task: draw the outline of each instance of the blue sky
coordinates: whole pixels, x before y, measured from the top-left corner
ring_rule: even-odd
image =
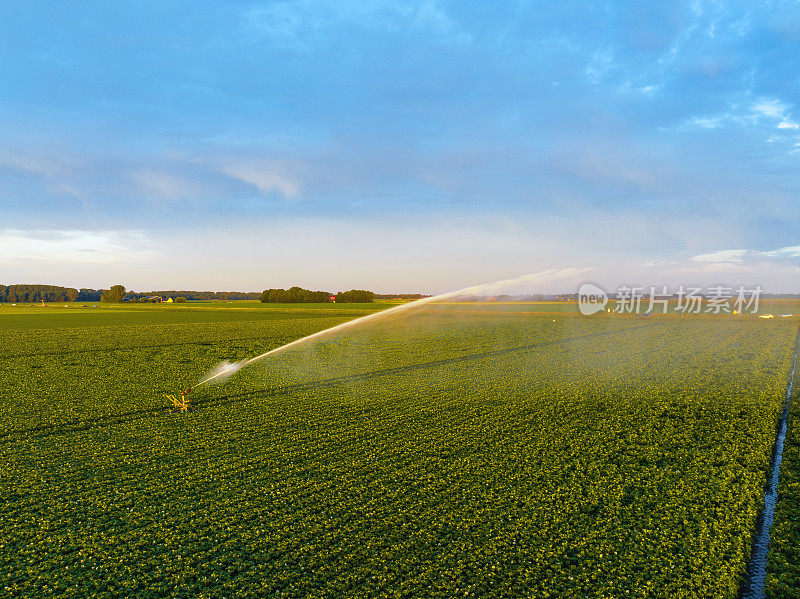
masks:
[[[3,2],[0,11],[0,282],[41,282],[100,287],[121,282],[132,288],[259,289],[296,284],[325,289],[364,287],[385,291],[438,291],[553,268],[589,268],[593,280],[606,284],[760,284],[774,291],[800,291],[800,104],[800,2],[698,2],[643,6],[640,2],[299,2],[85,3]]]

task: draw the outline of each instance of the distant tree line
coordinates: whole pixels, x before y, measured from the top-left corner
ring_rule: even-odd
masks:
[[[375,295],[373,292],[365,290],[352,290],[344,292],[340,292],[336,294],[335,298],[336,303],[371,303],[375,300]]]
[[[81,288],[78,294],[77,301],[84,301],[89,302],[96,301],[100,301],[103,291],[104,290],[98,290],[86,288]]]
[[[27,284],[16,284],[12,285],[0,285],[0,302],[97,302],[101,301],[113,303],[125,301],[138,301],[155,296],[159,296],[165,299],[170,298],[178,302],[190,300],[260,300],[261,292],[248,292],[226,291],[219,292],[209,291],[159,291],[141,292],[127,291],[123,285],[116,285],[107,290],[99,289],[82,288],[78,289],[51,285]]]
[[[0,284],[0,302],[37,302],[41,301],[50,302],[73,302],[78,300],[80,296],[80,292],[76,289],[50,285],[28,284],[16,284],[7,286]],[[99,300],[99,293],[97,297]]]
[[[288,289],[270,289],[266,290],[261,294],[260,301],[263,303],[327,303],[331,301],[330,297],[334,297],[336,303],[370,303],[374,301],[375,295],[373,292],[364,290],[352,290],[343,292],[339,292],[334,295],[326,291],[312,291],[295,286]]]
[[[169,290],[142,292],[127,291],[123,285],[116,285],[107,290],[84,288],[77,289],[68,287],[36,284],[22,284],[4,285],[0,284],[0,302],[91,302],[154,301],[149,298],[158,297],[165,299],[170,298],[179,303],[196,300],[259,300],[265,303],[325,303],[330,301],[331,293],[326,291],[310,291],[296,286],[289,289],[269,289],[262,292]],[[387,294],[377,294],[364,290],[351,290],[335,294],[335,302],[340,303],[370,303],[377,299],[401,299],[412,300],[430,296],[422,294],[407,293]],[[499,295],[490,299],[494,301],[531,301],[577,299],[577,294],[543,295],[536,294],[519,296]],[[800,294],[770,294],[762,293],[760,299],[800,299]],[[485,301],[489,298],[475,296],[473,301]]]
[[[106,290],[83,288],[78,289],[49,285],[27,284],[0,285],[0,302],[91,302],[118,303],[125,301],[147,302],[154,297],[171,298],[178,303],[195,300],[259,300],[264,303],[326,303],[331,301],[332,293],[327,291],[312,291],[295,286],[288,289],[268,289],[261,293],[228,291],[219,292],[182,290],[139,292],[129,291],[122,285],[115,285]],[[336,293],[334,297],[337,303],[371,303],[377,298],[390,298],[417,299],[424,296],[417,294],[378,295],[368,290],[351,290]]]
[[[163,291],[139,292],[129,293],[129,296],[137,298],[153,296],[160,296],[164,298],[171,298],[174,300],[179,297],[183,297],[188,301],[205,300],[259,300],[262,292],[219,291],[221,292],[207,291],[175,290]]]
[[[277,289],[273,288],[264,291],[259,298],[262,303],[324,303],[329,302],[331,294],[325,291],[314,291],[308,290],[295,286],[288,289]]]

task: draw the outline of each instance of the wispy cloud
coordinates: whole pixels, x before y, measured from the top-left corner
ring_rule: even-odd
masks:
[[[744,249],[728,249],[705,254],[697,255],[690,258],[691,261],[698,262],[729,263],[741,263],[748,251]]]
[[[230,177],[256,187],[262,194],[267,195],[277,192],[288,199],[295,197],[300,190],[300,184],[295,180],[280,172],[272,165],[240,164],[236,165],[229,165],[222,167],[221,171]]]
[[[777,128],[782,129],[796,129],[800,128],[800,124],[791,119],[789,112],[790,106],[781,100],[774,98],[762,98],[753,105],[753,111],[759,115],[774,120],[780,120],[777,124]]]
[[[135,182],[146,196],[152,199],[163,199],[174,200],[195,197],[203,195],[204,190],[202,186],[196,182],[187,178],[160,171],[145,169],[130,173],[130,179]]]
[[[793,258],[800,257],[800,246],[789,246],[782,248],[765,251],[741,249],[732,249],[722,250],[690,257],[688,261],[694,263],[700,263],[710,267],[718,267],[722,268],[733,267],[751,267],[759,264],[763,266],[772,259],[781,258]]]
[[[779,100],[774,98],[772,99],[762,99],[755,103],[752,108],[756,112],[768,117],[775,118],[783,118],[788,107],[789,106]]]
[[[763,98],[753,103],[747,101],[733,102],[725,110],[715,114],[696,116],[691,117],[674,128],[679,131],[697,128],[712,130],[727,128],[762,131],[769,135],[766,141],[773,142],[780,141],[783,134],[793,130],[800,129],[800,124],[791,117],[788,104],[776,98]]]
[[[152,260],[158,253],[153,243],[144,233],[136,231],[92,231],[70,230],[20,230],[9,229],[0,231],[0,264],[10,264],[20,262],[30,262],[91,265],[96,264],[123,263]]]
[[[719,128],[723,126],[724,119],[721,117],[698,117],[691,119],[691,122],[699,127],[706,129],[715,129]]]
[[[764,252],[763,253],[764,256],[773,257],[800,257],[800,246],[788,246],[780,249]]]
[[[604,76],[614,68],[614,55],[613,50],[609,48],[605,48],[594,53],[591,58],[585,70],[585,74],[590,81],[595,84],[600,83]]]

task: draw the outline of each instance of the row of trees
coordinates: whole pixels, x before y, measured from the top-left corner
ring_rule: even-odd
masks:
[[[351,290],[344,292],[340,292],[335,295],[336,303],[371,303],[375,300],[375,295],[373,292],[365,290]]]
[[[76,289],[49,285],[27,284],[20,284],[18,285],[0,285],[0,302],[37,302],[41,301],[50,302],[72,302],[81,300],[81,292],[86,291],[82,289],[79,291]],[[99,299],[99,293],[96,297]]]
[[[259,299],[259,294],[255,292],[207,292],[185,291],[163,291],[137,292],[127,291],[123,285],[116,285],[102,294],[102,302],[117,303],[124,301],[144,302],[145,303],[170,298],[177,303],[184,303],[190,300],[220,300]]]
[[[261,294],[257,292],[223,292],[201,291],[163,291],[141,292],[127,291],[123,285],[116,285],[107,290],[100,290],[85,288],[78,289],[51,285],[29,284],[16,284],[14,285],[0,285],[0,302],[95,302],[118,303],[124,300],[131,301],[147,301],[148,297],[159,296],[166,298],[171,298],[177,302],[189,300],[236,300],[243,299],[254,300],[259,299]]]
[[[0,284],[0,302],[90,302],[119,303],[125,301],[148,301],[149,297],[158,296],[165,298],[171,298],[177,302],[184,302],[188,300],[251,300],[258,299],[264,303],[325,303],[331,301],[332,293],[325,291],[312,291],[295,286],[288,289],[268,289],[261,293],[253,292],[222,292],[168,291],[138,292],[127,291],[123,285],[115,285],[107,290],[98,290],[83,288],[79,289],[48,285],[26,284],[4,286]],[[372,303],[377,295],[367,290],[351,290],[335,294],[336,303]]]
[[[266,290],[261,294],[260,299],[261,303],[324,303],[329,301],[331,294],[325,291],[314,291],[308,290],[295,286],[288,289],[276,289],[274,288]]]
[[[183,297],[190,301],[195,300],[256,300],[260,299],[261,292],[253,292],[223,291],[218,292],[210,291],[174,290],[163,290],[159,291],[128,293],[133,297],[159,296],[175,300],[179,297]]]
[[[116,303],[124,301],[149,302],[154,297],[159,297],[164,299],[171,298],[177,303],[181,303],[193,300],[259,300],[262,294],[256,292],[247,292],[225,291],[221,292],[205,291],[167,290],[143,292],[126,291],[125,287],[121,285],[115,285],[109,290],[101,293],[105,299],[101,301]]]
[[[295,286],[288,289],[276,289],[274,288],[266,290],[261,294],[260,301],[263,303],[328,303],[333,297],[336,303],[370,303],[374,301],[375,295],[373,292],[364,290],[353,290],[342,292],[338,292],[335,296],[326,291],[312,291]]]

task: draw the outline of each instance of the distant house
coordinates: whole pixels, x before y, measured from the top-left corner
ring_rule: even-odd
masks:
[[[335,295],[331,295],[328,300],[335,303],[336,297]]]
[[[169,297],[165,300],[165,303],[173,303],[173,298]]]

